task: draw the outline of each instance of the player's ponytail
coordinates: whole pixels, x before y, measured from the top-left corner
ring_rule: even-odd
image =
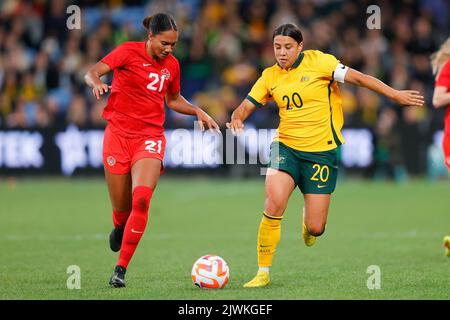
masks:
[[[298,27],[294,24],[283,24],[276,29],[274,30],[272,40],[278,35],[288,36],[294,39],[299,44],[303,41],[303,37],[300,28]]]
[[[149,16],[145,18],[144,19],[142,22],[144,26],[148,31],[149,29],[152,18],[152,16]]]
[[[154,35],[158,34],[165,31],[172,30],[178,31],[176,23],[174,19],[170,14],[162,13],[158,13],[154,15],[146,17],[142,22],[145,28]]]

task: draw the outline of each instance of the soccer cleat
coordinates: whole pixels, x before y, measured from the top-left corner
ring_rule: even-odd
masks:
[[[310,234],[305,224],[303,222],[302,234],[305,245],[309,247],[314,245],[316,241],[316,237]]]
[[[122,228],[123,229],[114,228],[111,232],[109,237],[109,241],[110,247],[113,252],[117,252],[121,249],[121,245],[123,236],[124,229]]]
[[[244,287],[247,288],[251,288],[262,287],[267,286],[270,282],[269,272],[258,270],[258,271],[255,277],[250,281],[244,284]]]
[[[114,270],[109,282],[110,286],[117,288],[126,287],[125,278],[126,269],[121,266],[117,265]]]
[[[444,245],[445,251],[445,255],[450,258],[450,236],[445,236],[444,239]]]

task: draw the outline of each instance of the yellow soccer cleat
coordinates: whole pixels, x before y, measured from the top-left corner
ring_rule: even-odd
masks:
[[[303,222],[302,234],[305,245],[309,247],[314,245],[316,241],[316,237],[310,234],[305,224]]]
[[[445,236],[444,239],[444,245],[443,243],[445,250],[445,255],[450,258],[450,236]]]
[[[258,271],[255,277],[250,281],[245,284],[244,285],[245,288],[251,288],[262,287],[267,286],[270,282],[269,272],[258,270]]]

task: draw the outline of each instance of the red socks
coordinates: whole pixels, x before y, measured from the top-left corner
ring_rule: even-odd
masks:
[[[150,187],[142,186],[138,186],[134,188],[132,196],[132,210],[127,222],[126,223],[118,263],[116,263],[126,269],[146,228],[148,217],[148,211],[153,191]]]
[[[129,216],[131,212],[129,211],[120,212],[113,209],[113,213],[112,216],[114,227],[118,229],[122,229],[124,228]]]

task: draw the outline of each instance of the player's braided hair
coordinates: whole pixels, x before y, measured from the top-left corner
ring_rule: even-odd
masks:
[[[288,36],[292,38],[298,42],[299,44],[303,41],[303,37],[300,29],[294,24],[287,23],[289,24],[284,24],[280,26],[276,29],[274,30],[272,39],[273,39],[278,35]]]
[[[146,17],[142,22],[145,28],[154,35],[158,34],[165,31],[172,30],[178,31],[176,23],[174,19],[170,14],[162,13],[158,13],[154,15]]]

